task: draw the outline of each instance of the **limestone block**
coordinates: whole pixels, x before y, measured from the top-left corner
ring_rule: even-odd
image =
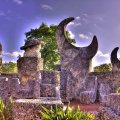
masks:
[[[120,120],[120,116],[116,114],[113,110],[108,107],[101,107],[100,110],[100,120]]]
[[[111,89],[109,85],[110,84],[100,84],[99,93],[100,97],[99,101],[104,104],[105,103],[107,102],[108,95],[111,93]]]
[[[9,93],[9,89],[8,78],[4,77],[0,77],[0,97],[6,102],[9,98],[10,97]]]
[[[43,59],[42,58],[30,57],[22,57],[20,58],[19,58],[17,62],[18,68],[18,75],[20,79],[20,81],[22,84],[26,84],[28,80],[32,80],[41,79],[41,75],[40,75],[39,71],[43,69]]]
[[[97,77],[93,76],[88,76],[85,80],[85,89],[82,91],[80,91],[79,99],[81,103],[90,104],[90,103],[94,103],[96,99],[97,93]]]
[[[41,92],[40,96],[43,97],[57,97],[56,94],[56,86],[51,84],[41,84],[40,87],[40,94]]]
[[[120,115],[120,93],[111,93],[108,97],[107,105],[118,115]]]
[[[20,84],[19,79],[17,78],[13,78],[15,79],[11,79],[11,87],[10,92],[11,90],[11,96],[12,94],[13,98],[18,99],[22,98],[20,99],[30,98],[28,99],[35,98],[39,98],[40,96],[40,81],[36,80],[37,81],[32,80],[28,81],[29,82],[25,85]]]
[[[92,91],[87,91],[81,92],[79,98],[81,103],[90,104],[95,102],[96,98],[96,94],[94,90],[90,90]]]
[[[74,94],[73,96],[74,90],[72,89],[73,85],[73,78],[71,72],[67,70],[61,70],[60,75],[60,92],[62,101],[69,101],[73,98]]]
[[[14,120],[42,120],[42,117],[41,119],[39,111],[42,110],[41,107],[41,105],[45,107],[50,108],[52,106],[54,109],[56,105],[59,107],[61,106],[62,108],[63,105],[61,101],[60,100],[52,99],[44,98],[40,98],[42,99],[21,99],[15,100],[13,106],[14,116]]]
[[[52,84],[58,86],[60,86],[60,72],[56,71],[41,71],[41,80],[43,81],[40,81],[44,84]]]
[[[120,120],[120,94],[114,93],[112,93],[108,95],[107,103],[102,106],[99,111],[100,111],[101,116],[101,120]]]

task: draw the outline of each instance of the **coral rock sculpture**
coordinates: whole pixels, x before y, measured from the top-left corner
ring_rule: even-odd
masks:
[[[117,57],[117,54],[119,47],[116,47],[116,49],[115,47],[111,53],[111,57],[112,69],[113,72],[118,71],[120,71],[120,61]]]
[[[73,81],[73,85],[74,95],[72,96],[77,96],[79,93],[79,91],[81,84],[83,81],[87,73],[92,71],[92,59],[95,55],[97,53],[98,47],[98,43],[97,38],[98,37],[94,36],[92,41],[90,45],[86,47],[76,47],[69,43],[66,34],[65,27],[66,29],[67,24],[74,20],[74,18],[72,17],[65,19],[58,25],[56,33],[56,38],[58,46],[60,52],[61,60],[61,71],[64,70],[70,70],[72,74],[74,79]]]

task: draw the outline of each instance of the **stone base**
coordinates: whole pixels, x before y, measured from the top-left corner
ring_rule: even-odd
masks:
[[[120,120],[120,93],[110,93],[112,94],[108,95],[107,100],[100,109],[100,112],[101,120]]]
[[[120,120],[120,116],[116,114],[113,110],[107,107],[101,107],[100,110],[100,120]]]
[[[53,107],[53,108],[57,105],[62,107],[63,105],[63,103],[61,102],[62,101],[56,98],[41,98],[39,99],[19,99],[14,101],[13,108],[14,116],[14,120],[42,120],[41,116],[40,118],[40,114],[39,112],[42,108],[41,109],[41,105],[45,107],[50,108],[52,105]]]

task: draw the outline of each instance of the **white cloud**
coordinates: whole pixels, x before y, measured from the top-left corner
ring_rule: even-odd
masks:
[[[80,20],[80,16],[78,16],[74,19],[79,20]]]
[[[17,63],[17,61],[13,60],[11,61],[2,61],[2,63],[9,63],[10,62]]]
[[[87,40],[91,37],[90,36],[83,34],[79,34],[79,37],[82,39]]]
[[[45,4],[44,4],[40,6],[42,7],[42,8],[46,10],[53,10],[52,6]]]
[[[74,22],[70,22],[67,26],[69,27],[70,26],[76,27],[81,25],[81,23],[79,21],[78,23]]]
[[[11,52],[13,53],[3,51],[2,55],[5,56],[13,57],[17,58],[19,55],[22,56],[23,56],[23,52],[19,52],[17,51]]]
[[[20,5],[24,3],[23,2],[22,0],[14,0],[12,1]]]
[[[67,24],[69,25],[67,26],[72,26],[76,23],[73,22],[71,22]]]
[[[109,57],[109,54],[108,53],[104,54],[103,55],[102,51],[98,51],[97,54],[97,56],[105,57]]]
[[[102,51],[98,51],[96,55],[93,59],[93,67],[98,66],[102,64],[108,63],[106,64],[110,63],[110,54],[109,53],[105,53],[105,55]]]
[[[74,39],[75,37],[75,35],[71,32],[73,31],[69,31],[70,35],[70,38]]]

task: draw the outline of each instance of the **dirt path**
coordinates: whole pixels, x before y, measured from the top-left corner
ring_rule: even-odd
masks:
[[[79,104],[81,111],[85,111],[89,112],[94,111],[98,111],[100,106],[100,104],[98,103],[91,104],[89,105],[85,104],[81,104],[80,102],[76,100],[72,100],[70,103],[71,108],[72,106],[77,107]]]

